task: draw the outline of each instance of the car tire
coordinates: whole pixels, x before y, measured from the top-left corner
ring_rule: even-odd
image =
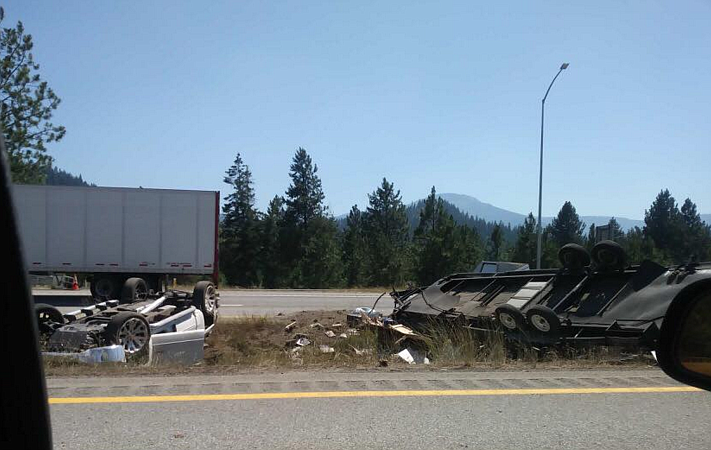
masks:
[[[148,297],[148,292],[147,285],[144,279],[136,277],[133,277],[126,280],[123,285],[120,301],[121,304],[128,304],[146,300]]]
[[[111,317],[106,327],[105,332],[105,339],[112,344],[123,346],[127,357],[132,357],[144,354],[147,350],[150,339],[150,327],[147,320],[141,314],[132,312],[121,312]]]
[[[603,240],[595,245],[592,250],[592,257],[598,269],[607,270],[623,270],[626,266],[627,256],[623,248],[616,242],[608,240]]]
[[[512,305],[508,304],[504,304],[497,307],[494,314],[496,318],[506,330],[513,331],[517,329],[520,331],[524,331],[526,325],[523,313],[519,309]]]
[[[35,314],[37,322],[40,327],[44,324],[53,323],[57,323],[61,324],[66,323],[62,313],[56,307],[46,304],[35,304]]]
[[[570,270],[580,270],[590,265],[590,256],[587,250],[579,244],[569,243],[560,248],[558,255],[559,260],[563,267]]]
[[[526,311],[526,317],[528,322],[532,329],[539,333],[550,335],[558,335],[560,331],[561,323],[560,319],[556,313],[551,308],[541,305],[534,305]]]
[[[192,296],[192,304],[203,313],[206,327],[216,323],[218,314],[218,303],[216,289],[213,283],[209,281],[200,281],[195,286]]]

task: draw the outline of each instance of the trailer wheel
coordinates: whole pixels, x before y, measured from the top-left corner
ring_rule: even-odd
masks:
[[[558,253],[558,257],[563,267],[570,270],[579,270],[589,265],[590,263],[590,256],[586,249],[580,245],[572,243],[569,243],[560,248]]]
[[[146,319],[140,314],[132,312],[120,312],[112,317],[106,327],[105,332],[106,339],[113,344],[122,345],[127,355],[136,355],[141,353],[147,349],[150,338],[150,328]]]
[[[203,313],[205,320],[205,325],[209,326],[213,324],[217,321],[217,312],[218,304],[215,286],[211,281],[199,281],[196,285],[193,291],[192,300],[192,304]]]
[[[140,301],[146,300],[148,296],[148,291],[146,282],[142,278],[134,277],[126,280],[123,285],[121,296],[120,303],[125,304],[134,303]]]
[[[599,269],[616,270],[625,269],[627,256],[623,248],[616,242],[608,240],[603,240],[595,245],[592,250],[592,257]]]
[[[62,314],[56,307],[46,304],[35,304],[35,312],[38,325],[41,330],[46,326],[52,323],[57,323],[61,324],[66,323]]]
[[[519,309],[512,305],[508,304],[503,304],[496,308],[494,315],[506,330],[524,330],[525,324],[525,319],[523,314]]]
[[[95,276],[90,284],[90,290],[93,297],[103,300],[112,300],[117,298],[118,284],[116,279],[110,276]]]
[[[556,313],[552,309],[542,305],[535,305],[526,311],[526,316],[529,323],[535,330],[541,333],[552,335],[558,334],[561,324],[560,319]]]

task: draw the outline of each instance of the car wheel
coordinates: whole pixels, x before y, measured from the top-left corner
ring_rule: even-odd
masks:
[[[146,319],[140,314],[132,312],[120,312],[111,318],[105,329],[105,337],[110,343],[123,346],[125,352],[128,356],[132,356],[141,354],[147,349],[150,338],[150,328]]]
[[[41,329],[48,325],[52,323],[57,323],[62,324],[65,322],[64,318],[62,314],[56,307],[46,304],[35,304],[35,312],[38,325]]]
[[[142,278],[134,277],[126,280],[123,286],[121,296],[120,303],[124,304],[128,304],[146,300],[148,296],[148,291],[146,282]]]
[[[199,281],[196,285],[193,291],[192,300],[192,304],[203,313],[205,320],[205,325],[209,326],[216,323],[217,317],[218,302],[216,289],[213,283],[209,281]]]

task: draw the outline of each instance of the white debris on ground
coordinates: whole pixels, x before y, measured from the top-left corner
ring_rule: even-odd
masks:
[[[430,364],[429,360],[423,353],[418,351],[411,348],[407,348],[396,354],[400,357],[400,358],[409,364]]]

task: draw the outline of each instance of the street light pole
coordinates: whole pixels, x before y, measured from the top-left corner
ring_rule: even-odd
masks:
[[[545,101],[554,83],[562,71],[566,69],[570,65],[567,63],[563,63],[555,76],[551,82],[542,100],[541,109],[541,123],[540,146],[539,186],[538,212],[537,231],[537,245],[536,268],[541,269],[542,245],[542,226],[541,222],[542,200],[542,185],[543,163],[543,146],[544,124]]]

